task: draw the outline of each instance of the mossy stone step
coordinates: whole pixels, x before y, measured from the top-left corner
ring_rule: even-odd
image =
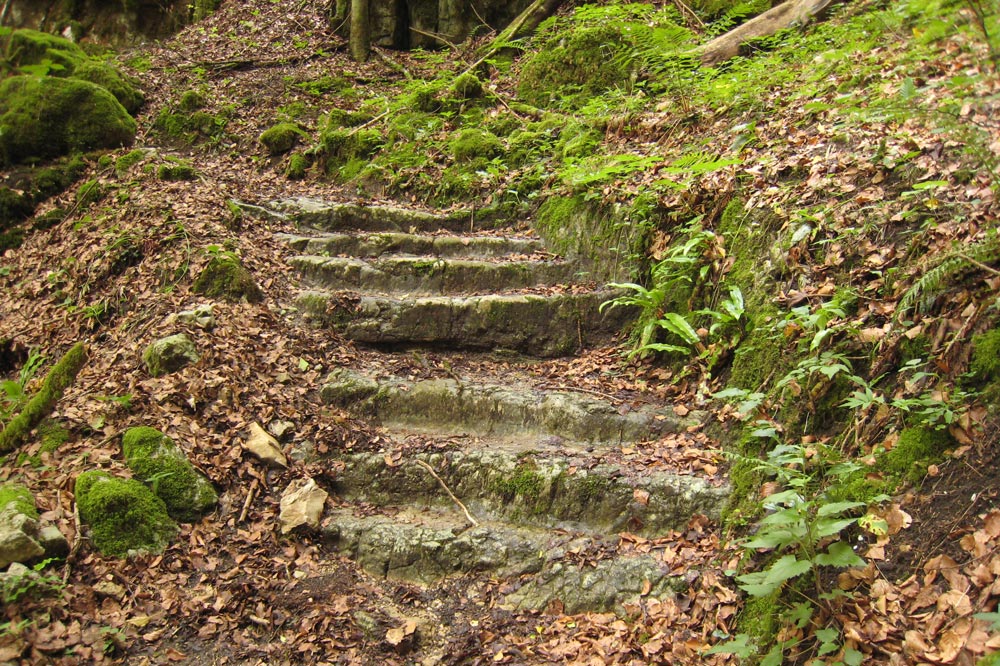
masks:
[[[433,476],[416,461],[428,464],[479,521],[505,520],[527,525],[562,528],[600,534],[614,534],[626,531],[654,537],[686,525],[695,514],[718,519],[729,493],[728,487],[716,487],[704,478],[605,462],[581,449],[546,446],[532,448],[495,441],[478,442],[466,450],[408,454],[395,462],[383,452],[333,456],[340,465],[336,484],[339,493],[346,499],[382,505],[405,504],[412,506],[448,508],[452,503]]]
[[[685,584],[682,577],[673,576],[656,556],[645,554],[615,554],[612,542],[601,543],[613,554],[596,562],[583,563],[570,555],[594,543],[593,539],[565,532],[518,527],[503,523],[484,523],[474,526],[455,512],[419,511],[401,507],[390,507],[372,515],[357,515],[349,509],[339,509],[329,513],[323,528],[324,535],[345,555],[355,560],[369,573],[384,578],[430,585],[447,577],[468,574],[484,574],[509,581],[506,597],[499,605],[509,609],[543,609],[553,601],[561,601],[567,613],[591,611],[622,611],[625,604],[635,603],[645,593],[660,597],[672,595]]]
[[[308,318],[336,330],[350,340],[373,345],[394,346],[422,345],[466,349],[508,349],[539,357],[567,356],[582,347],[609,341],[637,316],[635,309],[613,308],[601,313],[599,305],[615,296],[615,292],[605,291],[581,293],[484,295],[465,297],[428,297],[408,299],[385,297],[355,297],[310,290],[300,295],[298,303]]]
[[[552,443],[574,442],[608,446],[649,440],[677,431],[695,421],[696,413],[683,421],[669,408],[650,405],[627,407],[593,396],[570,391],[538,390],[511,379],[504,385],[461,382],[455,379],[437,379],[414,381],[391,378],[379,380],[342,368],[330,373],[320,394],[327,403],[347,408],[358,415],[373,418],[385,425],[393,425],[461,429],[465,433],[494,437],[535,435]]]
[[[374,257],[392,254],[449,258],[493,258],[519,254],[527,255],[544,251],[543,243],[536,239],[494,236],[420,235],[397,232],[377,233],[328,233],[312,236],[287,234],[279,236],[296,251],[308,255],[331,256]]]
[[[458,232],[475,230],[475,217],[472,211],[459,211],[447,213],[435,213],[390,206],[372,206],[354,203],[341,203],[306,197],[297,197],[272,201],[262,207],[254,206],[241,206],[247,211],[294,222],[299,226],[330,232],[347,230],[405,232],[410,233],[448,230]]]
[[[478,260],[417,257],[390,257],[368,261],[355,258],[310,256],[293,256],[289,261],[309,283],[320,288],[336,290],[343,289],[361,290],[367,293],[429,295],[457,295],[488,291],[496,292],[516,290],[536,286],[548,286],[574,281],[576,268],[563,262],[518,261],[496,262]]]

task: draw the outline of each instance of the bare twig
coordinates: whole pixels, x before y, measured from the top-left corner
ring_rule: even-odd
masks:
[[[242,509],[237,522],[241,523],[246,519],[252,502],[259,484],[258,479],[254,478],[251,484],[245,500],[243,504]]]
[[[424,468],[434,477],[456,505],[464,512],[465,516],[473,526],[478,526],[479,522],[472,516],[466,507],[454,494],[440,477],[429,464],[416,458],[412,461]]]
[[[965,260],[979,268],[996,276],[1000,276],[1000,271],[997,270],[983,263],[976,260],[964,253],[959,252],[954,255]]]
[[[66,563],[63,575],[63,584],[66,585],[71,574],[72,565],[83,542],[83,538],[81,535],[81,522],[78,505],[74,499],[73,506],[74,532],[74,536],[70,551],[66,558]]]
[[[578,387],[569,386],[557,384],[543,384],[538,386],[539,389],[546,390],[557,390],[572,391],[591,395],[613,401],[617,403],[623,403],[626,401],[610,394],[594,390]]]

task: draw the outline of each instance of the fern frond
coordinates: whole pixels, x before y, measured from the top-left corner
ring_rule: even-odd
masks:
[[[910,310],[925,313],[929,311],[940,296],[953,286],[958,279],[968,272],[975,271],[993,270],[990,265],[1000,262],[1000,234],[994,233],[982,240],[967,247],[958,246],[949,251],[934,267],[924,272],[902,297],[897,308],[897,316],[901,316]]]

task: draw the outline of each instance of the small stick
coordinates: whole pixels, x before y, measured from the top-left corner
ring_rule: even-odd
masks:
[[[75,560],[78,552],[82,545],[83,539],[81,536],[81,523],[78,505],[74,499],[73,506],[74,528],[74,539],[69,553],[66,558],[66,564],[63,576],[63,584],[66,585],[71,574],[72,564]]]
[[[981,262],[976,260],[964,253],[955,253],[960,258],[964,259],[975,266],[996,276],[1000,276],[1000,271],[997,270]]]
[[[239,523],[243,522],[247,516],[259,482],[258,479],[254,478],[249,489],[247,496],[243,504],[242,510],[238,520]]]
[[[563,385],[546,383],[538,386],[539,389],[545,390],[552,389],[573,391],[588,394],[621,403],[625,402],[624,400],[615,396],[609,394],[594,390],[583,388]]]
[[[457,498],[431,466],[422,460],[417,459],[412,461],[424,468],[434,477],[456,505],[461,508],[469,522],[474,526],[478,526],[479,522],[472,516],[464,504]]]

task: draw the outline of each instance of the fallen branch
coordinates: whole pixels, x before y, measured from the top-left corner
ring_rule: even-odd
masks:
[[[20,413],[7,424],[0,433],[0,455],[10,452],[24,440],[33,428],[45,418],[54,408],[57,401],[62,397],[63,393],[73,382],[87,359],[87,347],[82,341],[75,345],[50,369],[37,393],[29,400]]]
[[[473,526],[479,526],[478,522],[470,513],[464,504],[457,498],[431,466],[422,460],[417,459],[413,461],[424,468],[434,477],[456,505],[464,512],[465,516]]]
[[[254,478],[250,487],[237,522],[241,523],[246,519],[257,488],[259,483],[258,479]]]

